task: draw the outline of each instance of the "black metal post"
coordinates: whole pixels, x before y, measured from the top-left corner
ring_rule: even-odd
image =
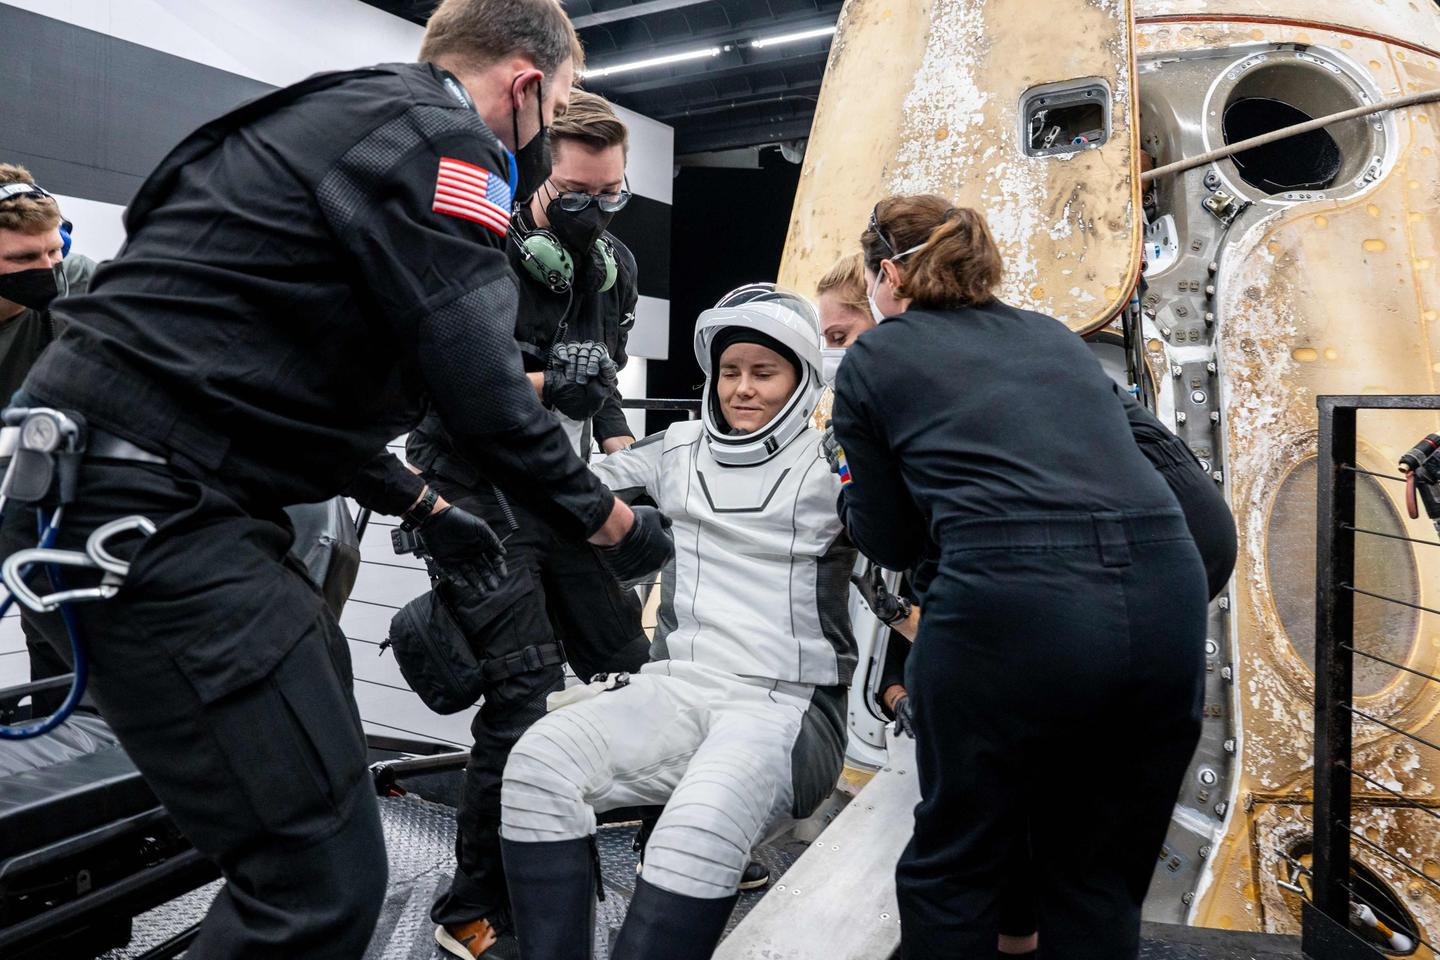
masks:
[[[1338,398],[1322,397],[1318,400],[1320,428],[1317,471],[1316,648],[1313,902],[1321,912],[1343,927],[1348,926],[1350,855],[1350,839],[1352,718],[1347,708],[1351,699],[1354,594],[1344,587],[1354,584],[1355,473],[1349,468],[1356,455],[1356,409],[1336,403]]]

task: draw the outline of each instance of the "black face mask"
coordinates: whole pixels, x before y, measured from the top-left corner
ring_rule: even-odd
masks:
[[[561,208],[557,198],[550,200],[545,209],[551,230],[572,253],[583,257],[589,253],[611,222],[613,214],[603,213],[598,204],[592,203],[579,212],[570,212]]]
[[[541,185],[545,183],[551,175],[552,163],[548,129],[544,123],[539,91],[537,86],[537,112],[540,122],[539,131],[530,141],[516,150],[513,156],[516,170],[516,186],[514,200],[518,205],[527,204]],[[515,143],[519,144],[518,110],[511,109]]]
[[[34,310],[43,311],[59,296],[62,277],[59,267],[50,268],[37,268],[4,274],[0,274],[0,298],[13,302]]]

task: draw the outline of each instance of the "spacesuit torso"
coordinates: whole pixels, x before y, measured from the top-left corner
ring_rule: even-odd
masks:
[[[856,553],[843,534],[835,507],[840,485],[819,451],[819,433],[808,426],[769,460],[749,466],[727,466],[714,460],[700,421],[685,421],[592,465],[595,473],[618,494],[647,492],[674,522],[675,575],[665,577],[654,656],[693,661],[738,675],[826,686],[849,683],[857,657],[847,614],[849,577]]]

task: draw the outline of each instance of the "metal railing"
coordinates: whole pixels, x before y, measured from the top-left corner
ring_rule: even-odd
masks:
[[[1431,896],[1440,893],[1440,882],[1410,860],[1405,850],[1386,848],[1380,836],[1357,830],[1352,823],[1356,789],[1374,793],[1367,801],[1412,808],[1434,819],[1440,831],[1440,810],[1400,791],[1386,777],[1356,761],[1354,746],[1355,728],[1377,728],[1405,739],[1421,750],[1440,750],[1440,745],[1356,706],[1354,692],[1355,659],[1364,658],[1439,685],[1440,678],[1357,646],[1355,635],[1356,596],[1439,615],[1440,610],[1356,586],[1356,537],[1380,537],[1416,544],[1415,549],[1440,548],[1440,539],[1419,539],[1357,525],[1357,477],[1363,475],[1377,481],[1406,484],[1406,475],[1365,470],[1357,463],[1357,413],[1361,410],[1440,410],[1440,396],[1322,396],[1317,399],[1320,426],[1317,490],[1315,751],[1312,866],[1291,863],[1310,878],[1312,897],[1303,906],[1303,951],[1311,960],[1364,960],[1397,955],[1375,943],[1385,930],[1400,935],[1440,956],[1440,950],[1425,941],[1406,911],[1358,889],[1357,854],[1400,870],[1403,875],[1429,886]],[[1369,938],[1356,934],[1358,927],[1369,927]]]

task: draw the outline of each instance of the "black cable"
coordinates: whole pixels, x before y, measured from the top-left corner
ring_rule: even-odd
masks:
[[[381,642],[355,637],[347,636],[347,640],[374,646],[380,646]]]
[[[1440,678],[1395,662],[1380,656],[1361,650],[1350,645],[1341,643],[1339,647],[1350,652],[1413,674],[1430,681],[1440,683]]]
[[[1356,777],[1369,783],[1396,798],[1440,821],[1440,811],[1424,805],[1413,799],[1405,796],[1366,775],[1354,769],[1341,761],[1338,765]]]
[[[1425,882],[1440,890],[1440,882],[1430,877],[1414,867],[1406,860],[1371,841],[1363,835],[1348,827],[1336,820],[1336,825],[1344,829],[1354,837]]]
[[[1352,714],[1391,730],[1407,738],[1422,744],[1440,752],[1440,746],[1425,739],[1395,726],[1387,722],[1371,716],[1354,708],[1352,704],[1341,703],[1340,706]]]
[[[1355,902],[1365,904],[1393,929],[1403,934],[1420,945],[1430,949],[1433,954],[1440,955],[1440,950],[1421,938],[1416,930],[1419,924],[1406,924],[1373,904],[1361,898],[1360,894],[1351,885],[1336,882],[1349,893]]]
[[[11,651],[0,652],[0,657],[15,655],[28,652],[28,648],[23,648]]]
[[[367,564],[398,569],[414,571],[422,573],[426,573],[426,568],[422,566],[411,566],[381,561],[367,560],[363,559],[359,562],[363,564]]]
[[[376,681],[361,677],[355,677],[352,679],[356,682],[364,683],[406,693],[415,693],[409,688],[378,681]]]
[[[403,733],[420,740],[437,742],[455,746],[464,750],[470,750],[470,745],[421,733],[396,726],[362,718],[362,722],[375,726],[381,727]]]
[[[381,603],[373,601],[369,601],[352,597],[346,602],[357,603],[385,608],[399,611],[401,607],[394,605]]]
[[[1339,588],[1385,601],[1394,603],[1422,611],[1440,615],[1440,610],[1364,590],[1347,583],[1340,583]]]
[[[1418,544],[1440,546],[1440,541],[1432,540],[1426,540],[1361,528],[1348,524],[1340,524],[1341,529],[1347,529],[1355,532]]]
[[[1346,464],[1340,468],[1345,470],[1378,478],[1392,480],[1400,482],[1406,482],[1406,478],[1402,476],[1378,473],[1360,468],[1357,466]]]

